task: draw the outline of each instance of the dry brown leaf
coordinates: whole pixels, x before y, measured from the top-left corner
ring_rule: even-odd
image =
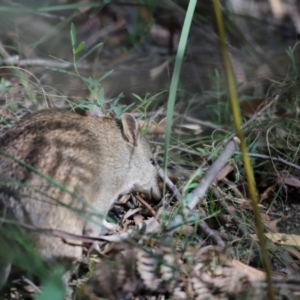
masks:
[[[234,212],[238,211],[237,210],[237,207],[232,205],[228,205],[228,207],[227,207],[229,211]]]
[[[265,213],[261,212],[260,215],[263,221],[266,222],[270,221],[270,220],[269,216]]]
[[[270,229],[271,229],[272,232],[278,232],[277,224],[282,220],[282,218],[278,218],[280,219],[276,219],[271,221],[264,221],[264,224]]]
[[[154,67],[155,68],[150,69],[150,76],[151,80],[155,80],[168,66],[170,62],[170,59],[168,59],[158,66]]]
[[[135,215],[133,218],[136,225],[141,223],[144,219],[145,218],[141,215]]]
[[[153,134],[164,134],[165,132],[165,128],[161,126],[160,127],[160,122],[159,124],[153,123],[149,124],[149,122],[143,120],[139,120],[138,123],[140,128],[147,128],[147,132]]]
[[[188,129],[194,131],[195,136],[196,135],[201,134],[203,130],[202,131],[202,127],[198,124],[181,124],[180,127],[183,128]]]
[[[146,207],[148,211],[153,215],[151,216],[156,216],[156,213],[154,209],[150,206],[148,202],[143,199],[140,195],[136,195],[136,199],[145,207]]]
[[[121,228],[120,227],[118,224],[116,224],[109,222],[105,220],[103,220],[103,225],[109,230],[115,232],[119,232]]]
[[[193,235],[191,234],[195,234],[195,230],[194,226],[188,225],[183,225],[182,227],[181,225],[180,233],[182,233],[188,236]]]
[[[251,116],[260,109],[261,109],[265,102],[265,99],[263,98],[261,99],[257,99],[245,100],[241,101],[240,105],[241,107],[241,111],[243,116]]]
[[[13,116],[13,114],[7,109],[0,109],[0,115],[6,118],[12,118]]]
[[[125,194],[117,201],[123,204],[127,203],[128,199],[129,200],[131,196],[131,194]]]
[[[218,220],[221,222],[226,224],[234,222],[233,221],[233,217],[231,215],[225,214],[221,214],[218,216]],[[234,211],[232,212],[236,211],[236,208],[234,208],[234,210],[230,209],[234,207],[233,206],[229,207],[228,208],[229,211]]]
[[[282,178],[278,179],[278,180],[287,185],[297,187],[299,188],[300,186],[300,180],[298,178],[292,177],[285,177],[287,178]]]
[[[296,246],[300,247],[300,236],[298,235],[293,234],[277,233],[266,233],[265,236],[270,240],[275,243],[283,245]],[[258,240],[257,236],[254,234],[252,234],[249,236],[256,240]]]
[[[235,78],[238,83],[242,83],[247,82],[247,77],[244,66],[245,66],[242,62],[237,59],[234,55],[230,55],[230,59],[233,71]]]
[[[283,1],[277,0],[269,0],[270,7],[274,16],[279,22],[283,20],[286,14],[286,9],[287,9],[284,4]],[[291,3],[293,3],[292,1]]]
[[[166,40],[168,40],[169,39],[170,31],[161,26],[157,24],[155,24],[151,26],[150,33],[154,38],[158,38]]]
[[[229,173],[233,171],[233,167],[231,163],[227,164],[226,164],[224,168],[218,173],[217,177],[217,181],[219,181],[226,177]]]
[[[260,202],[268,198],[269,197],[271,192],[273,192],[274,188],[275,188],[276,184],[274,184],[270,186],[260,195],[259,200]]]
[[[124,215],[123,222],[133,215],[142,210],[140,209],[142,208],[138,208],[134,209],[131,209]]]
[[[232,262],[233,266],[239,270],[241,272],[246,275],[249,280],[252,281],[264,280],[266,276],[265,273],[265,272],[258,270],[243,263],[235,259],[234,259],[230,262]]]
[[[167,119],[166,117],[164,118],[163,119],[159,121],[158,126],[164,128],[165,128]]]
[[[251,202],[251,200],[250,199],[244,200],[246,199],[239,199],[235,198],[237,199],[233,199],[234,202],[239,204],[242,208],[247,209],[252,209]],[[259,209],[260,208],[264,208],[264,206],[260,204],[258,204]]]

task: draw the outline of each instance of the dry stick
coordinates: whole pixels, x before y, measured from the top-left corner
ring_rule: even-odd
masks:
[[[42,292],[42,290],[32,282],[32,281],[25,277],[22,277],[22,281],[26,283],[27,284],[32,287],[35,292],[36,293],[41,294]]]
[[[180,113],[174,113],[174,116],[182,117],[185,120],[193,123],[196,124],[210,128],[221,131],[226,133],[230,133],[229,131],[225,129],[220,126],[210,122],[206,121],[204,121],[191,117],[179,114]]]
[[[260,154],[248,153],[249,156],[255,158],[264,159],[279,162],[295,169],[300,171],[300,166],[297,165],[289,162],[279,157],[276,158],[276,157],[264,155]],[[241,155],[241,152],[238,152],[238,151],[234,153]]]
[[[157,216],[156,215],[156,213],[150,205],[139,195],[135,195],[136,199],[143,205],[147,208],[153,217]]]
[[[222,248],[220,249],[225,249],[226,245],[222,239],[218,231],[214,230],[209,227],[205,221],[200,220],[197,225],[205,235],[213,241],[214,241],[214,243],[220,247]]]
[[[182,197],[176,186],[173,183],[167,176],[166,177],[162,168],[159,168],[158,173],[159,177],[163,180],[165,181],[167,187],[173,194],[173,195],[178,202],[180,202],[182,201]]]
[[[9,58],[0,60],[0,66],[8,66],[8,68],[11,64],[21,67],[36,66],[66,69],[72,67],[72,63],[67,62],[63,62],[50,59],[20,59],[19,56],[15,55],[16,56],[10,56]],[[81,69],[90,69],[92,66],[90,64],[84,63],[80,63],[76,66]]]
[[[168,230],[172,232],[178,225],[184,223],[182,222],[187,222],[188,216],[192,215],[192,211],[196,206],[201,198],[204,197],[207,190],[211,184],[215,179],[217,175],[225,165],[230,157],[232,156],[238,146],[239,140],[235,136],[233,139],[229,140],[221,154],[209,169],[204,177],[196,188],[192,194],[192,198],[188,204],[183,208],[182,214],[176,215],[171,223],[168,227]],[[205,234],[209,237],[218,245],[223,248],[225,247],[225,244],[218,233],[210,228],[205,222],[200,220],[198,225]]]

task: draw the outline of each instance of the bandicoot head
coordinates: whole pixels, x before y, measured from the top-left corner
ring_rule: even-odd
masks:
[[[124,113],[121,120],[123,133],[123,137],[127,144],[128,156],[126,156],[127,161],[126,163],[129,167],[128,172],[124,174],[127,178],[127,181],[130,186],[130,190],[140,192],[146,195],[151,198],[158,199],[160,198],[160,193],[158,185],[158,169],[155,161],[152,154],[150,146],[147,140],[141,134],[138,129],[138,123],[132,115]]]

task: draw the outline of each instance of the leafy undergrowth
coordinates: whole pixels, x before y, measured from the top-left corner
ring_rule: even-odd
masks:
[[[216,49],[217,40],[212,38],[211,12],[199,4],[190,43],[200,40],[203,48],[196,44],[190,44],[190,58],[203,56],[205,63],[196,61],[191,67],[188,56],[181,70],[183,75],[180,88],[176,89],[178,100],[175,107],[168,154],[167,174],[177,189],[169,182],[160,202],[146,205],[139,195],[124,196],[113,208],[112,217],[121,227],[111,232],[116,243],[101,240],[100,254],[94,251],[78,265],[66,269],[74,271],[68,285],[75,299],[155,299],[238,299],[267,299],[265,276],[245,174],[240,154],[236,151],[225,166],[219,164],[212,183],[198,194],[196,188],[206,183],[204,177],[217,157],[221,156],[224,144],[234,133],[224,77]],[[32,14],[52,32],[42,32],[42,37],[33,44],[27,42],[25,32],[20,41],[12,34],[1,34],[15,46],[6,47],[12,59],[18,43],[32,50],[18,54],[27,55],[46,40],[50,39],[54,56],[66,59],[43,60],[42,70],[22,66],[23,61],[15,61],[16,67],[5,60],[1,69],[1,133],[13,126],[14,122],[27,113],[46,108],[61,107],[99,113],[100,109],[117,116],[126,110],[135,114],[154,147],[157,163],[163,167],[164,153],[166,104],[164,99],[169,81],[169,67],[173,68],[172,57],[166,56],[164,33],[167,25],[160,19],[157,23],[156,34],[150,30],[156,15],[151,9],[157,5],[160,13],[167,14],[159,4],[153,2],[153,7],[145,7],[150,20],[146,25],[139,19],[132,19],[127,32],[118,32],[119,24],[144,7],[128,6],[128,15],[118,6],[109,6],[98,14],[110,25],[115,25],[115,34],[104,38],[107,43],[103,46],[96,33],[88,43],[76,42],[76,34],[86,37],[79,19],[74,17],[74,22],[80,30],[77,34],[73,24],[67,52],[65,43],[53,41],[55,35],[65,24],[59,21],[54,29],[43,18],[47,15]],[[300,188],[299,147],[299,105],[297,44],[283,55],[275,53],[256,51],[257,35],[250,44],[241,37],[242,33],[228,17],[229,39],[243,43],[243,47],[232,46],[232,59],[244,123],[243,127],[254,172],[259,201],[260,215],[263,222],[273,274],[273,288],[279,299],[298,298],[300,291],[299,284],[300,206],[298,201]],[[64,290],[61,278],[64,272],[59,265],[40,261],[32,246],[32,242],[19,224],[11,224],[9,228],[1,226],[0,265],[13,257],[14,265],[8,283],[1,292],[1,299],[63,299]],[[171,6],[174,20],[173,40],[178,40],[182,6]],[[155,66],[148,64],[149,44],[160,49],[161,56],[151,53]],[[89,18],[97,24],[97,11],[87,11]],[[259,21],[246,18],[242,21],[255,22],[256,27],[267,29]],[[207,35],[199,39],[203,30],[203,20],[208,23]],[[193,197],[198,197],[197,205],[187,208]],[[129,87],[133,89],[122,98],[120,91]],[[119,65],[119,69],[114,78],[111,69]],[[22,25],[24,21],[18,15],[15,22]],[[76,3],[75,8],[79,16],[81,6]],[[89,244],[85,244],[84,253],[88,254]],[[202,74],[194,73],[193,69],[202,70]],[[98,65],[98,54],[104,55]],[[245,26],[245,37],[250,27]],[[113,89],[111,81],[118,84]],[[95,70],[101,69],[101,77]],[[64,58],[69,50],[69,59]],[[126,71],[120,75],[123,66]]]
[[[116,204],[113,210],[113,217],[121,224],[123,234],[130,230],[130,235],[115,243],[104,242],[101,247],[101,255],[95,253],[81,263],[79,270],[71,276],[70,287],[75,290],[76,299],[96,299],[100,296],[110,299],[128,299],[135,294],[140,299],[147,299],[151,296],[164,295],[173,299],[227,299],[232,297],[238,299],[266,299],[265,276],[251,207],[243,167],[239,153],[236,152],[220,172],[215,174],[214,183],[210,186],[191,213],[196,219],[182,220],[177,224],[172,223],[184,210],[184,203],[189,203],[194,191],[217,157],[221,155],[223,142],[230,136],[229,126],[214,124],[227,133],[218,134],[218,140],[215,132],[208,136],[204,136],[197,119],[183,117],[180,122],[174,122],[172,129],[172,136],[169,154],[168,175],[176,185],[184,202],[173,196],[173,185],[168,185],[168,191],[160,203],[151,203],[152,210],[137,202],[136,197],[123,197],[121,202]],[[295,296],[298,292],[298,281],[296,277],[299,253],[297,247],[300,243],[298,198],[299,192],[299,175],[297,153],[299,142],[297,138],[297,102],[290,103],[295,106],[284,111],[278,100],[274,101],[270,100],[269,104],[264,105],[246,121],[245,131],[250,145],[249,150],[253,165],[258,192],[261,215],[268,240],[268,248],[274,275],[274,288],[278,296],[284,298],[293,291]],[[22,251],[15,254],[18,258],[18,270],[13,270],[10,281],[11,289],[5,288],[3,299],[17,298],[22,299],[38,294],[38,299],[58,299],[62,292],[59,274],[63,273],[38,263],[36,268],[31,262],[29,267],[23,262],[38,260],[38,256],[23,246],[11,245],[11,251],[21,247]],[[161,146],[164,133],[163,123],[148,127],[148,136],[156,148],[156,160],[162,165],[163,152]],[[15,116],[21,112],[17,106],[16,110],[10,109],[10,114],[3,123],[3,131],[14,124]],[[133,226],[142,226],[143,230],[132,230]],[[19,237],[19,234],[11,233],[8,237]],[[114,232],[113,236],[118,240],[118,233]],[[41,284],[40,288],[35,287],[34,283]],[[159,115],[157,122],[162,119]],[[149,122],[140,122],[145,125]],[[137,204],[140,208],[135,210]]]

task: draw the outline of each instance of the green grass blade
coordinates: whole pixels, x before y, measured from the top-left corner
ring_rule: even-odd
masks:
[[[173,71],[168,100],[167,115],[166,132],[165,136],[164,157],[164,171],[166,175],[167,162],[168,160],[168,151],[170,143],[170,138],[172,122],[172,118],[174,110],[175,100],[176,102],[176,96],[179,79],[180,72],[185,51],[190,28],[194,13],[197,1],[195,0],[190,0],[186,15],[183,26],[182,32],[180,38],[178,49],[175,62],[174,73]]]
[[[77,3],[61,5],[51,6],[41,7],[37,9],[37,11],[42,12],[58,11],[63,10],[67,10],[76,9],[84,7],[92,8],[95,7],[102,7],[111,2],[111,0],[105,0],[107,1],[96,2],[86,3],[88,2],[81,3]]]

